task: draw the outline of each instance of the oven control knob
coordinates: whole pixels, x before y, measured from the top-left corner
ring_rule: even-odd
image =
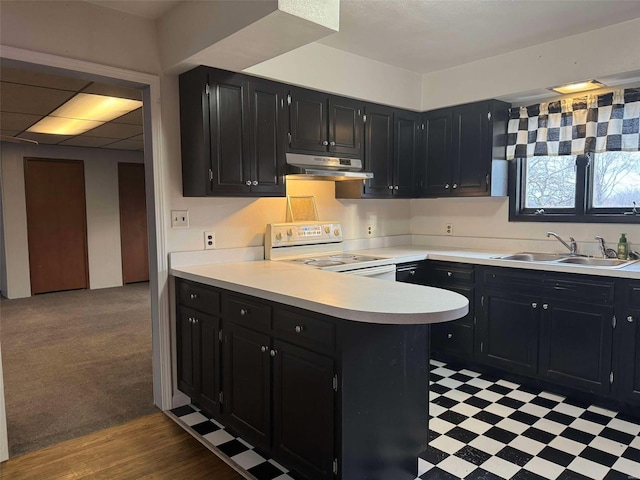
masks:
[[[281,240],[282,238],[282,234],[281,232],[277,232],[275,236],[275,237],[277,240]]]
[[[331,230],[331,227],[329,226],[325,226],[324,229],[325,233],[329,234]]]
[[[336,228],[335,230],[334,228],[334,234],[335,236],[339,236],[340,234],[340,230]]]
[[[293,232],[291,228],[290,227],[287,231],[287,236],[291,237],[293,234]]]

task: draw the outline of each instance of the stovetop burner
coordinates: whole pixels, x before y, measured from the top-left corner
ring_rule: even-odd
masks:
[[[319,267],[326,267],[339,265],[343,265],[345,263],[337,260],[325,259],[311,259],[303,263],[310,266]]]

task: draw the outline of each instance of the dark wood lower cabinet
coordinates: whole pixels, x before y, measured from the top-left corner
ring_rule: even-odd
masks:
[[[225,338],[223,350],[224,404],[224,415],[226,423],[244,438],[255,446],[267,449],[270,447],[271,413],[271,374],[270,339],[268,335],[250,330],[232,323],[227,323],[224,334]]]
[[[622,291],[619,308],[620,313],[617,317],[619,338],[617,352],[617,377],[614,383],[617,394],[622,400],[640,408],[640,282],[634,281],[623,281],[618,284],[617,289]]]
[[[295,346],[288,343],[276,340],[274,344],[273,371],[273,400],[274,424],[278,426],[274,430],[273,447],[278,457],[298,470],[306,472],[310,479],[320,479],[331,478],[333,474],[333,459],[335,455],[334,438],[335,404],[335,394],[333,382],[335,369],[333,359]]]

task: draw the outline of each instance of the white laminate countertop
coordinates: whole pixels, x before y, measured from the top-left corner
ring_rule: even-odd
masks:
[[[455,320],[467,314],[469,307],[467,299],[462,295],[442,289],[389,281],[315,269],[305,266],[267,260],[170,268],[170,273],[177,277],[285,304],[352,321],[382,324],[427,324]]]

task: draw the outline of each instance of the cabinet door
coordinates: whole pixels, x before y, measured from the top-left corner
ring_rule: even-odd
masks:
[[[219,318],[196,312],[194,318],[200,341],[200,358],[199,362],[200,376],[200,389],[199,404],[206,411],[214,416],[219,416],[221,409],[219,400],[219,396],[221,389],[220,381],[221,353],[219,336],[220,326],[220,322]]]
[[[479,348],[480,359],[486,363],[517,373],[533,375],[537,372],[537,360],[538,332],[540,304],[539,298],[521,295],[514,295],[509,290],[485,293],[482,301],[483,307],[478,326],[480,343]]]
[[[558,383],[594,393],[607,393],[610,388],[611,356],[613,307],[596,304],[585,304],[555,300],[543,300],[540,335],[540,347],[539,374]]]
[[[365,181],[364,190],[365,195],[386,196],[391,196],[393,191],[390,187],[392,187],[393,178],[394,130],[394,110],[390,108],[376,105],[367,105],[366,110],[367,120],[365,124],[365,145],[364,160],[365,170],[372,172],[375,177]]]
[[[270,379],[271,375],[270,364],[270,341],[269,336],[246,329],[229,322],[225,327],[224,357],[223,370],[224,413],[228,426],[238,431],[242,437],[256,446],[269,449],[271,424],[270,413]]]
[[[197,402],[201,386],[200,383],[200,332],[198,328],[195,328],[194,319],[196,312],[187,308],[179,307],[176,320],[177,324],[177,381],[179,390],[189,396]]]
[[[449,195],[451,187],[452,175],[451,153],[452,125],[452,116],[450,108],[427,113],[424,118],[425,130],[424,137],[425,159],[421,177],[421,196],[442,196]]]
[[[488,178],[491,166],[491,147],[489,143],[489,102],[482,102],[453,108],[453,127],[452,164],[453,169],[451,191],[453,195],[462,196],[477,196],[488,193]]]
[[[278,456],[295,468],[305,473],[305,477],[311,479],[333,479],[334,439],[334,428],[335,392],[333,388],[334,365],[332,359],[294,346],[285,342],[275,340],[274,347],[276,354],[274,358],[274,449]]]
[[[249,84],[249,100],[251,147],[250,151],[251,191],[263,195],[285,195],[284,177],[286,164],[284,138],[286,127],[285,103],[287,92],[287,86],[273,82],[256,80],[252,79]]]
[[[618,395],[620,400],[631,403],[635,405],[640,405],[640,309],[628,309],[625,313],[624,317],[619,319],[618,325],[621,342],[617,375],[618,389]],[[638,289],[640,293],[640,284],[638,284]]]
[[[329,120],[329,152],[337,156],[346,156],[358,158],[362,158],[363,117],[364,111],[364,103],[355,100],[334,96],[330,96],[328,102]]]
[[[394,118],[395,128],[393,191],[395,196],[406,197],[411,197],[414,195],[416,182],[415,173],[415,168],[417,164],[419,152],[419,133],[420,131],[419,114],[412,112],[400,110],[396,110]]]
[[[247,93],[248,85],[243,76],[224,71],[210,71],[209,76],[209,112],[210,134],[210,153],[212,176],[210,183],[210,192],[216,194],[231,194],[248,193],[251,187],[245,183],[250,180],[249,149],[248,129]]]
[[[328,152],[327,113],[327,97],[324,93],[301,89],[292,89],[290,92],[291,97],[290,114],[290,133],[291,137],[289,146],[290,150],[298,150],[308,152]]]

